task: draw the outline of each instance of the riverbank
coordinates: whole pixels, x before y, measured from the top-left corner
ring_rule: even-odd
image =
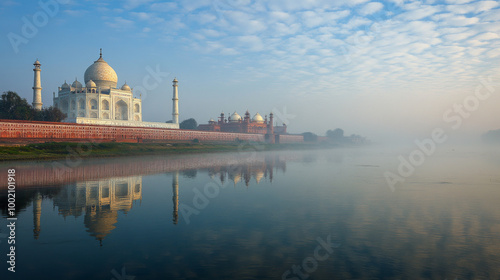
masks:
[[[222,144],[194,143],[177,143],[173,144],[159,143],[64,143],[54,142],[12,146],[0,146],[0,161],[31,160],[49,160],[65,158],[69,156],[81,158],[112,157],[138,155],[182,154],[195,153],[232,152],[260,151],[273,150],[310,149],[330,147],[334,147],[334,145],[322,145],[315,143],[299,143],[277,144],[271,144],[256,142],[226,143]]]

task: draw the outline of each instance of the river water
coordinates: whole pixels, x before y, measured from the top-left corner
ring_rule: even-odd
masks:
[[[2,218],[0,232],[1,279],[326,279],[500,279],[500,149],[444,147],[425,158],[408,175],[397,171],[402,159],[410,159],[411,149],[399,151],[376,148],[337,149],[306,151],[248,152],[176,156],[148,156],[124,158],[86,160],[70,159],[53,162],[35,162],[0,164]],[[8,242],[6,181],[8,168],[16,170],[16,185],[15,273],[7,271]],[[387,171],[400,179],[393,186],[387,182]]]

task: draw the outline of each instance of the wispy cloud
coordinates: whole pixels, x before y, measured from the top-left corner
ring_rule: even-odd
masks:
[[[272,75],[277,81],[293,82],[295,94],[302,94],[305,90],[318,93],[360,91],[377,88],[380,92],[385,88],[433,88],[457,87],[457,83],[467,83],[480,74],[484,66],[492,63],[491,59],[499,57],[500,39],[500,9],[498,1],[485,1],[449,0],[445,2],[392,0],[388,1],[333,1],[321,0],[293,1],[279,0],[266,2],[258,1],[199,0],[159,3],[146,0],[127,2],[124,7],[129,10],[123,17],[116,17],[105,24],[114,28],[131,28],[140,22],[142,26],[137,31],[150,34],[157,33],[162,40],[175,38],[190,50],[204,54],[211,53],[223,56],[239,57],[231,65],[240,64],[240,71],[247,71],[248,80]]]
[[[154,1],[155,0],[126,0],[124,6],[124,8],[128,10],[137,8],[138,7],[143,5],[148,4]]]
[[[131,30],[129,29],[135,26],[135,25],[134,21],[122,18],[123,17],[113,17],[115,18],[111,18],[110,21],[105,22],[106,25],[112,28],[122,30]]]
[[[367,3],[360,11],[361,14],[363,15],[367,15],[372,14],[378,12],[384,8],[384,6],[382,3],[378,2],[369,2],[371,3]]]

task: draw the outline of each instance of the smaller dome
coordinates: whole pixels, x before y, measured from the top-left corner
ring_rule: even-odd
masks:
[[[82,84],[75,78],[75,80],[72,85],[72,87],[80,89],[82,88]]]
[[[38,62],[38,58],[34,63],[33,65],[41,65],[39,61]]]
[[[253,122],[260,123],[264,123],[264,120],[262,116],[258,113],[256,113],[252,119]]]
[[[131,91],[131,89],[129,85],[127,85],[126,81],[125,83],[121,88],[121,90],[127,91]]]
[[[96,87],[96,83],[92,80],[90,80],[86,83],[86,87],[89,88],[94,88]]]
[[[209,121],[209,124],[211,122],[215,122],[215,121],[212,117]]]
[[[242,117],[236,112],[235,112],[230,116],[229,121],[232,122],[237,122],[242,120]]]
[[[66,80],[63,85],[62,84],[61,89],[65,90],[66,89],[70,89],[70,85],[66,83]]]

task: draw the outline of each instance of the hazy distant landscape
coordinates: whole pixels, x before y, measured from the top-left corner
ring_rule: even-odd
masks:
[[[489,131],[482,136],[484,141],[488,143],[493,143],[500,144],[500,129],[498,130],[493,130]]]

